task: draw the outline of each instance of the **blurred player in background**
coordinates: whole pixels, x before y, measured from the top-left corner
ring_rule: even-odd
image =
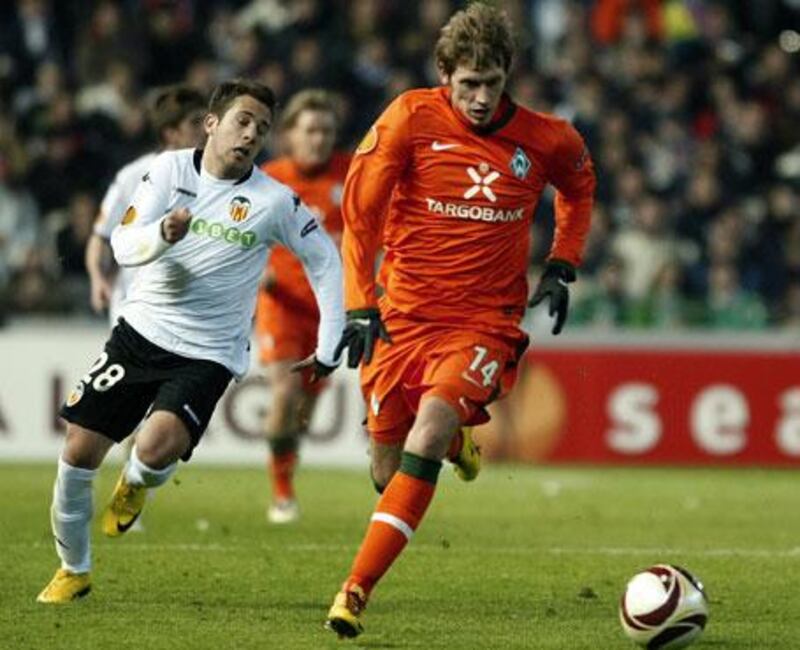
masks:
[[[105,195],[91,236],[86,247],[85,262],[91,288],[91,306],[98,314],[107,310],[111,327],[116,324],[121,306],[137,271],[136,267],[120,268],[114,260],[110,245],[111,233],[120,223],[137,187],[147,172],[158,151],[144,154],[120,169]],[[151,104],[148,117],[152,132],[157,135],[160,151],[201,147],[205,139],[203,121],[208,103],[201,93],[187,86],[178,85],[158,90]],[[141,519],[137,519],[132,529],[141,530]],[[129,455],[133,440],[129,437],[127,449]]]
[[[136,272],[136,268],[121,268],[114,262],[110,244],[111,234],[115,227],[119,225],[135,191],[159,151],[201,147],[205,139],[203,121],[208,103],[201,93],[187,86],[174,86],[158,90],[151,106],[148,116],[152,131],[158,136],[159,150],[145,154],[121,168],[104,196],[94,229],[86,248],[85,262],[91,285],[91,305],[98,314],[107,309],[111,326],[116,325],[119,309]]]
[[[589,228],[595,182],[592,163],[580,135],[565,120],[521,108],[504,91],[513,55],[513,41],[507,15],[488,5],[477,2],[454,15],[442,30],[435,52],[442,87],[407,91],[390,104],[359,145],[348,173],[343,196],[345,297],[348,321],[340,347],[348,346],[348,366],[361,365],[362,389],[368,412],[367,425],[372,442],[372,474],[378,488],[384,488],[350,572],[328,613],[327,627],[345,638],[362,633],[361,616],[371,591],[411,538],[431,502],[443,458],[457,458],[461,427],[487,421],[486,405],[507,393],[515,382],[516,363],[529,342],[519,325],[526,308],[546,299],[555,321],[553,333],[560,332],[568,312],[568,284],[574,280]],[[556,188],[554,241],[539,285],[528,303],[526,278],[532,220],[541,194],[548,183]],[[386,293],[376,300],[375,258],[382,242],[386,253],[378,278]]]
[[[299,511],[293,487],[293,475],[298,459],[299,439],[307,430],[317,398],[326,382],[310,382],[310,375],[291,372],[291,365],[306,357],[315,350],[319,316],[315,299],[300,262],[285,247],[276,247],[271,253],[257,305],[256,325],[261,361],[265,364],[272,392],[270,410],[265,423],[266,436],[271,450],[269,470],[272,485],[272,501],[266,514],[271,523],[288,523],[298,519]],[[340,209],[342,189],[350,157],[334,151],[337,133],[337,114],[333,96],[323,90],[307,89],[291,97],[282,113],[279,129],[285,156],[265,164],[262,169],[271,176],[295,190],[301,199],[316,215],[326,230],[338,245],[342,228]]]
[[[241,378],[248,368],[251,327],[259,284],[271,245],[282,243],[302,259],[321,311],[316,351],[297,365],[298,370],[311,368],[315,379],[330,373],[338,362],[333,353],[344,325],[341,264],[337,247],[293,191],[261,172],[252,163],[266,142],[274,112],[275,98],[268,86],[238,79],[221,84],[213,92],[203,124],[208,138],[205,148],[164,152],[154,159],[111,238],[115,257],[122,266],[143,266],[131,288],[104,351],[68,397],[59,414],[68,422],[65,444],[59,461],[50,518],[61,567],[37,599],[44,603],[66,603],[90,592],[92,485],[96,472],[113,443],[124,440],[147,414],[102,520],[103,531],[116,537],[129,530],[144,507],[147,490],[164,484],[175,470],[179,458],[188,461],[231,377]]]

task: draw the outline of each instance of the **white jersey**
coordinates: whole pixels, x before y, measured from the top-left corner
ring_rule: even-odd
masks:
[[[120,223],[127,208],[130,204],[134,193],[156,156],[154,151],[141,156],[120,169],[108,189],[101,203],[101,215],[94,225],[94,233],[109,242],[113,231]],[[109,308],[109,319],[112,326],[116,323],[123,302],[138,269],[134,267],[120,267],[114,281]]]
[[[302,261],[318,302],[321,317],[318,331],[317,360],[327,365],[338,365],[333,353],[344,326],[344,317],[341,262],[337,248],[316,219],[292,190],[255,168],[239,181],[217,179],[202,168],[202,151],[189,149],[161,153],[155,158],[111,240],[116,260],[122,265],[142,265],[120,314],[139,334],[160,347],[183,356],[219,362],[240,378],[249,366],[249,341],[258,288],[270,247],[277,242],[287,247]],[[185,207],[193,214],[188,234],[173,246],[165,242],[161,234],[161,222],[168,212]]]

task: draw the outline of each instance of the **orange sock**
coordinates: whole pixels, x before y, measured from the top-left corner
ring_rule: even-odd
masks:
[[[297,452],[291,451],[278,454],[273,453],[269,467],[272,484],[273,499],[294,499],[293,478],[294,472],[298,458]]]
[[[375,584],[387,571],[406,545],[417,528],[432,499],[441,462],[417,456],[404,451],[400,468],[388,484],[375,509],[365,537],[353,563],[350,575],[343,585],[344,590],[356,584],[361,587],[368,596]]]

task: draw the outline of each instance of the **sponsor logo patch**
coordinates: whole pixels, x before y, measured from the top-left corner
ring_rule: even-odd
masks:
[[[470,179],[474,184],[466,190],[463,196],[466,199],[473,199],[479,192],[493,203],[497,201],[497,197],[490,186],[500,177],[500,173],[496,171],[492,171],[486,163],[481,163],[477,170],[471,166],[467,168],[467,173]]]
[[[525,218],[525,208],[505,209],[469,204],[448,203],[428,198],[426,200],[429,212],[436,214],[468,220],[494,223],[501,222],[515,222]]]
[[[222,240],[231,245],[237,245],[243,248],[250,248],[257,244],[258,239],[256,233],[252,231],[242,231],[234,226],[226,227],[222,224],[218,222],[209,222],[203,219],[193,219],[190,226],[190,231],[196,235],[201,236],[205,236],[214,239]]]

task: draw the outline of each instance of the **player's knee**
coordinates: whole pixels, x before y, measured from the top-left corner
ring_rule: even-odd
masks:
[[[444,458],[453,436],[460,426],[458,414],[452,406],[443,399],[431,398],[425,401],[412,427],[406,442],[406,450],[427,458]]]
[[[84,469],[96,469],[100,466],[101,461],[93,451],[83,448],[66,445],[62,451],[61,457],[64,462],[72,467]]]
[[[424,422],[414,426],[408,438],[406,446],[406,450],[427,458],[443,458],[448,448],[454,432],[448,427],[444,427],[434,422]]]
[[[85,469],[98,469],[112,441],[101,438],[98,434],[84,430],[69,423],[64,447],[61,454],[62,460],[70,466]]]

